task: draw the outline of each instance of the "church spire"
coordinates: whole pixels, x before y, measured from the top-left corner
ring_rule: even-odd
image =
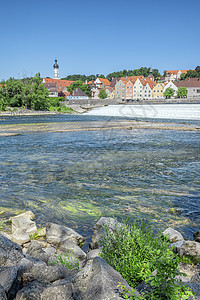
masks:
[[[59,66],[57,62],[57,59],[55,59],[55,62],[53,66],[54,70],[54,79],[59,79]]]

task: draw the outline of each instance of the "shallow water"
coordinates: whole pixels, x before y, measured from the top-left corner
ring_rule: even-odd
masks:
[[[0,180],[1,184],[0,205],[0,210],[6,210],[6,216],[14,214],[22,209],[31,210],[36,214],[38,226],[48,221],[55,222],[73,227],[85,236],[90,237],[92,232],[92,228],[100,216],[115,216],[119,218],[128,217],[134,219],[138,217],[147,218],[152,223],[154,227],[163,229],[170,226],[178,229],[188,238],[192,238],[192,233],[199,229],[200,223],[199,176],[200,165],[199,161],[200,133],[195,131],[187,131],[149,130],[145,129],[131,130],[113,130],[52,133],[45,132],[25,134],[14,136],[0,137]],[[58,116],[18,117],[16,123],[23,123],[50,122],[72,122],[73,118],[77,121],[89,120],[97,123],[101,118],[86,116],[66,116]],[[169,208],[179,208],[179,214],[169,214]],[[11,124],[15,120],[5,116],[2,122]],[[106,123],[109,119],[104,118]]]

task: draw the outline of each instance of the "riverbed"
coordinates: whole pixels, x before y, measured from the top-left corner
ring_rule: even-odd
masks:
[[[42,226],[48,221],[64,224],[74,228],[89,239],[95,222],[102,216],[114,216],[119,219],[128,217],[132,220],[139,218],[147,219],[156,228],[164,229],[170,226],[181,231],[186,238],[192,238],[192,233],[200,228],[199,172],[200,136],[198,120],[164,119],[136,118],[112,116],[94,116],[88,115],[27,116],[11,117],[1,117],[0,124],[0,132],[5,134],[0,137],[0,178],[1,184],[0,211],[5,211],[1,218],[7,217],[25,210],[32,210],[36,215],[36,220],[39,226]],[[186,130],[181,130],[185,126]],[[140,126],[136,126],[139,122]]]

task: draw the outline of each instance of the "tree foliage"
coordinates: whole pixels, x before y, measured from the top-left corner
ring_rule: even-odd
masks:
[[[164,97],[167,98],[171,98],[175,93],[174,89],[173,89],[169,87],[169,88],[166,89],[164,93]]]
[[[186,87],[180,87],[178,88],[177,97],[179,98],[183,98],[187,97],[188,91]]]
[[[43,85],[40,73],[36,73],[35,77],[27,78],[23,80],[19,80],[12,78],[8,79],[0,88],[0,109],[5,111],[6,106],[15,107],[21,107],[25,108],[38,110],[39,109],[47,109],[49,104],[48,103],[49,96],[48,89]]]
[[[108,96],[104,89],[101,89],[98,96],[100,99],[104,99],[108,97]]]
[[[72,93],[78,86],[87,96],[91,97],[91,87],[89,85],[83,84],[81,80],[78,80],[74,82],[69,86],[67,88],[68,92]]]

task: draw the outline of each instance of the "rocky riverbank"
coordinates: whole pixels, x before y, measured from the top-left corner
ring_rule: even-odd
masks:
[[[90,246],[87,253],[81,249],[85,239],[79,234],[72,229],[65,226],[49,223],[43,228],[37,228],[36,224],[33,220],[35,216],[32,212],[28,211],[17,216],[10,218],[11,228],[10,234],[1,231],[0,238],[0,299],[5,300],[55,300],[111,300],[123,299],[121,295],[121,290],[117,287],[119,283],[126,286],[129,291],[131,289],[121,275],[110,266],[99,256],[100,250],[99,245],[99,241],[104,234],[104,226],[107,225],[112,231],[115,225],[115,220],[110,218],[101,217],[94,227],[94,232]],[[182,255],[189,255],[200,259],[200,234],[196,233],[194,241],[185,241],[180,233],[170,228],[163,233],[173,245],[175,251]],[[196,299],[200,299],[200,283],[199,264],[194,265],[183,264],[179,266],[188,276],[180,279],[196,292]],[[140,296],[140,289],[138,288],[135,293]]]

